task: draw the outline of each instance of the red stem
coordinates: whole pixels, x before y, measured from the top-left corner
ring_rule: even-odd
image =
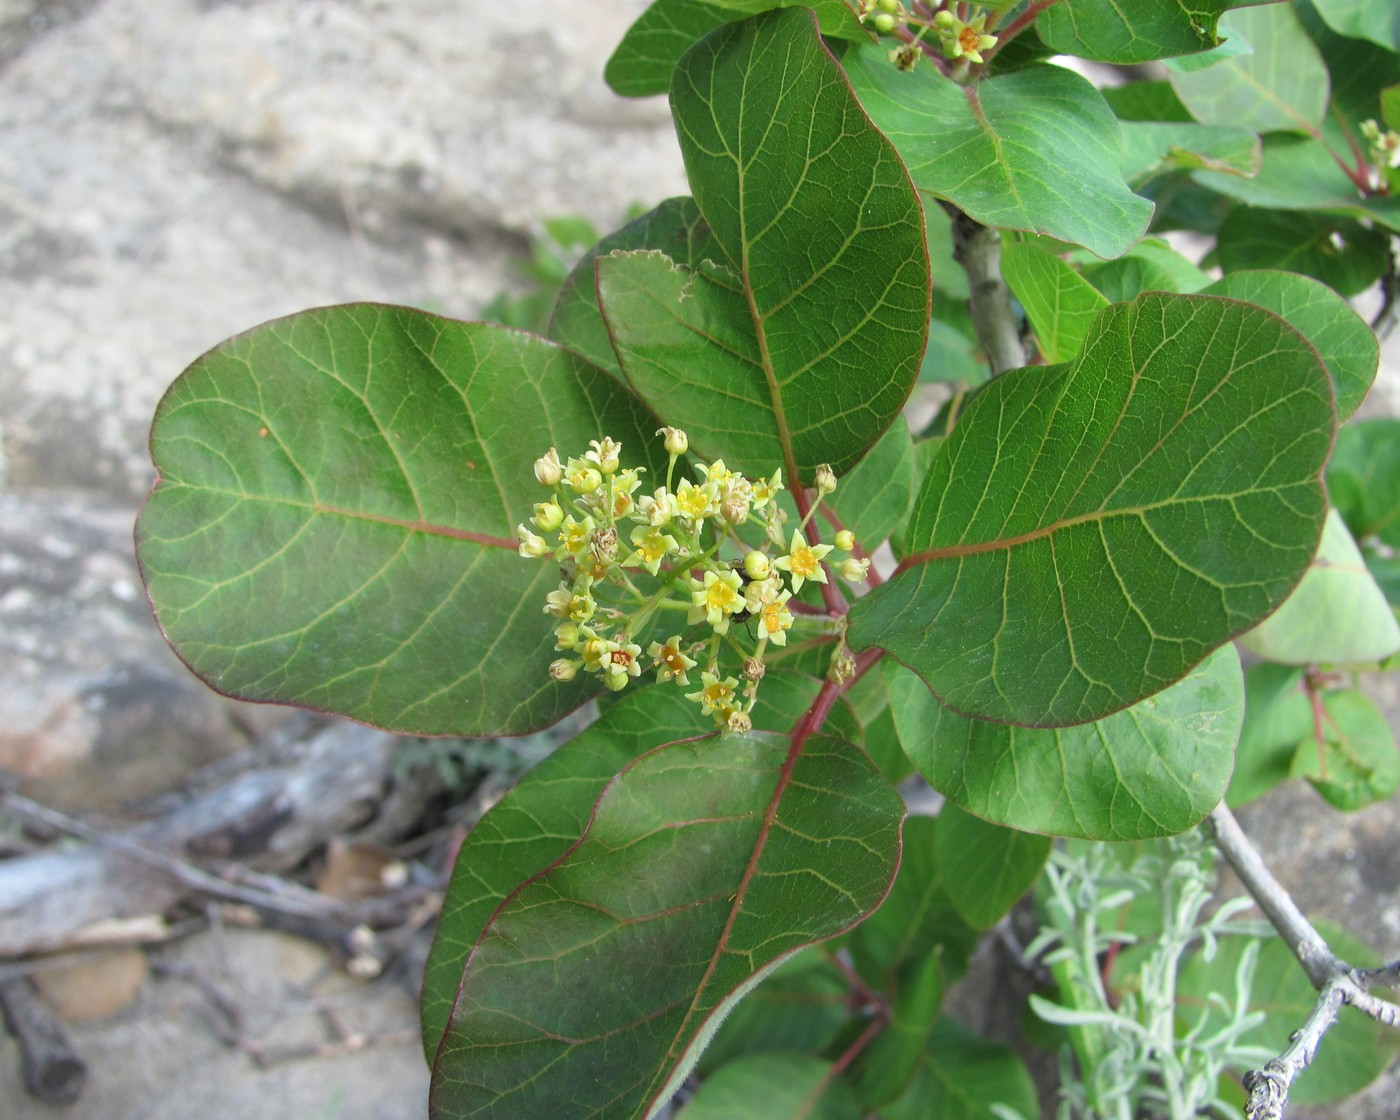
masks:
[[[793,1120],[801,1120],[809,1116],[831,1085],[849,1066],[854,1060],[887,1025],[882,1019],[877,1018],[871,1021],[865,1030],[833,1064],[808,1097],[804,1099],[792,1114]]]
[[[809,544],[815,546],[820,543],[820,537],[817,529],[809,515],[811,508],[805,488],[797,484],[791,491],[800,518],[804,523],[804,533]],[[822,589],[822,596],[828,611],[833,616],[839,616],[847,612],[847,605],[832,582],[828,571],[828,580],[820,585]]]
[[[1005,45],[1032,24],[1041,12],[1059,1],[1057,0],[1038,0],[1030,4],[1024,12],[999,32],[997,43],[982,54],[984,68]]]

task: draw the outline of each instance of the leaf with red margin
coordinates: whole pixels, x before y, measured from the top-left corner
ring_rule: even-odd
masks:
[[[602,794],[584,837],[552,867],[522,885],[499,909],[474,948],[434,1068],[429,1114],[436,1118],[632,1118],[650,1116],[675,1090],[729,1007],[775,965],[803,947],[847,930],[875,908],[887,893],[897,864],[903,803],[863,751],[841,740],[813,735],[796,751],[787,735],[753,733],[662,745],[621,772]]]
[[[1309,341],[1274,314],[1247,303],[1215,297],[1148,293],[1100,312],[1075,363],[1013,370],[973,396],[930,468],[910,521],[904,570],[852,606],[848,639],[854,649],[880,646],[917,673],[946,706],[968,716],[1030,726],[1062,726],[1096,720],[1179,681],[1212,650],[1260,621],[1284,600],[1311,563],[1327,511],[1321,476],[1335,429],[1333,394],[1326,370]]]
[[[591,681],[551,682],[546,672],[554,641],[543,597],[559,583],[556,566],[519,557],[514,531],[546,493],[533,476],[532,461],[554,444],[563,455],[584,453],[590,440],[609,434],[622,442],[627,463],[665,470],[655,423],[624,385],[542,338],[492,325],[458,322],[409,308],[361,304],[312,310],[268,323],[226,341],[190,365],[158,406],[150,441],[158,479],[136,526],[138,557],[159,625],[192,670],[219,691],[245,699],[286,703],[335,712],[370,724],[418,734],[514,735],[552,724],[598,689]]]

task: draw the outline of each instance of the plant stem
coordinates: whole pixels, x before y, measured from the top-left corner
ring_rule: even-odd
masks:
[[[1026,354],[1011,307],[1009,291],[1000,273],[1000,231],[981,224],[956,207],[945,204],[952,217],[952,234],[955,259],[966,273],[969,289],[969,309],[977,337],[986,355],[993,376],[1026,365]]]
[[[1222,802],[1208,817],[1219,850],[1295,956],[1320,995],[1302,1028],[1292,1034],[1289,1047],[1259,1070],[1249,1071],[1243,1080],[1250,1097],[1245,1109],[1248,1120],[1281,1120],[1291,1084],[1298,1073],[1312,1062],[1324,1035],[1335,1021],[1342,1005],[1350,1004],[1381,1023],[1400,1028],[1400,1007],[1370,994],[1370,987],[1392,985],[1400,975],[1400,961],[1380,969],[1356,970],[1332,953],[1328,945],[1267,868],[1228,808]]]

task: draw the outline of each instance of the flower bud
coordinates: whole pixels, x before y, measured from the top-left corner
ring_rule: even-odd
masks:
[[[889,33],[895,28],[896,24],[895,16],[883,11],[875,15],[873,20],[873,24],[876,30],[881,33]]]
[[[865,581],[868,575],[870,561],[866,559],[857,559],[853,557],[849,557],[838,565],[837,569],[840,576],[845,580],[852,583],[857,583]]]
[[[563,622],[555,628],[556,641],[555,650],[572,650],[576,648],[583,636],[579,626],[571,622]]]
[[[765,580],[771,570],[771,560],[764,552],[757,550],[751,550],[743,557],[743,565],[745,573],[753,580]]]
[[[523,523],[517,526],[517,533],[520,540],[519,553],[522,557],[531,558],[539,558],[549,554],[551,550],[544,539],[530,531]]]
[[[566,479],[568,485],[581,495],[590,494],[598,490],[602,484],[602,476],[599,470],[586,464],[571,460],[569,469]]]
[[[548,502],[536,503],[532,520],[535,526],[543,532],[555,532],[562,524],[564,517],[563,511],[556,501],[552,500]]]
[[[570,681],[575,678],[580,662],[562,658],[552,661],[549,667],[549,674],[552,679],[562,682]]]
[[[822,464],[816,469],[815,484],[818,493],[822,495],[830,494],[836,489],[837,481],[835,474],[829,464]]]
[[[720,509],[721,515],[728,524],[735,525],[741,525],[747,521],[750,509],[748,500],[739,494],[732,494],[721,503]]]
[[[897,14],[902,11],[902,5],[899,0],[876,0],[876,7],[885,13]]]
[[[546,454],[535,461],[534,466],[534,473],[536,478],[542,485],[555,486],[560,482],[563,473],[561,463],[555,448],[551,447]]]
[[[944,9],[935,14],[933,22],[936,27],[942,29],[951,28],[956,21],[955,15],[950,11]]]
[[[657,434],[664,434],[664,446],[669,455],[676,456],[685,454],[688,449],[688,438],[684,430],[668,426],[658,430]]]
[[[854,547],[855,541],[853,532],[849,530],[841,530],[834,537],[834,544],[837,549],[841,551],[850,552]]]

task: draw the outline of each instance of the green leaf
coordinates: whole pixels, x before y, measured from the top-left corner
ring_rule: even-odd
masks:
[[[1382,123],[1391,130],[1400,130],[1400,85],[1391,85],[1381,91],[1380,100]]]
[[[1122,86],[1105,87],[1102,91],[1104,97],[1122,124],[1129,122],[1169,122],[1194,124],[1194,119],[1178,97],[1167,80],[1135,80]]]
[[[1387,418],[1356,422],[1341,429],[1328,472],[1328,484],[1337,507],[1356,539],[1364,544],[1373,539],[1393,549],[1400,548],[1400,420]]]
[[[257,327],[216,347],[183,372],[157,408],[150,447],[160,478],[137,522],[138,553],[158,621],[174,647],[197,674],[227,695],[328,710],[376,725],[419,734],[508,735],[548,726],[589,697],[590,682],[552,683],[545,671],[553,643],[551,621],[539,607],[559,577],[550,566],[520,559],[514,532],[541,496],[531,463],[553,444],[572,453],[606,432],[654,469],[654,423],[625,388],[574,356],[539,338],[498,327],[457,322],[408,308],[352,304],[306,312]]]
[[[943,1000],[944,984],[941,960],[936,954],[911,964],[891,998],[889,1023],[853,1065],[852,1076],[860,1101],[869,1109],[878,1108],[896,1099],[906,1091],[921,1059]]]
[[[876,913],[857,928],[849,941],[853,963],[868,983],[883,989],[898,983],[898,978],[930,956],[938,954],[949,982],[961,977],[980,935],[957,914],[948,891],[944,888],[937,850],[937,827],[935,818],[912,816],[905,822],[903,847],[898,875],[887,899]]]
[[[994,1105],[1001,1105],[1029,1119],[1040,1114],[1034,1082],[1020,1059],[1011,1049],[1000,1043],[977,1036],[946,1016],[936,1021],[908,1091],[897,1101],[881,1110],[882,1120],[998,1120]]]
[[[675,684],[656,684],[622,694],[599,719],[532,769],[482,817],[460,848],[425,969],[422,999],[422,1022],[425,1050],[430,1061],[441,1041],[470,951],[499,905],[521,883],[543,871],[567,852],[585,829],[596,801],[613,775],[658,743],[701,735],[712,729],[712,722]],[[777,730],[792,726],[816,697],[820,681],[777,668],[766,675],[751,717],[760,729]],[[853,715],[842,704],[828,726],[844,729],[855,725]]]
[[[859,1120],[862,1109],[848,1082],[836,1076],[832,1063],[804,1053],[769,1051],[734,1059],[705,1080],[690,1103],[676,1114],[677,1120]]]
[[[724,26],[703,39],[681,60],[671,94],[681,145],[697,201],[725,255],[722,261],[691,270],[658,253],[617,254],[598,260],[598,291],[623,370],[636,391],[668,422],[684,428],[697,452],[764,475],[782,464],[786,484],[808,481],[817,465],[829,462],[838,474],[846,472],[898,415],[918,373],[928,322],[930,293],[920,205],[894,150],[865,118],[807,13],[795,9]]]
[[[821,33],[825,36],[859,41],[871,39],[871,33],[862,27],[852,5],[843,0],[712,0],[716,5],[744,15],[755,16],[774,10],[798,7],[811,10],[816,14]]]
[[[1126,302],[1146,291],[1163,291],[1193,293],[1204,289],[1210,284],[1210,277],[1167,243],[1156,238],[1146,238],[1117,260],[1106,262],[1084,261],[1084,277],[1110,301],[1116,303]]]
[[[1247,301],[1274,312],[1310,341],[1322,358],[1332,382],[1339,418],[1346,421],[1363,401],[1374,379],[1379,365],[1380,347],[1373,331],[1348,303],[1323,283],[1293,273],[1265,270],[1234,272],[1205,289],[1206,293]]]
[[[1229,274],[1247,269],[1281,269],[1312,276],[1344,296],[1354,296],[1374,284],[1386,268],[1388,236],[1348,219],[1314,214],[1236,206],[1230,210],[1220,228],[1216,250],[1221,267]]]
[[[938,847],[944,884],[958,912],[973,928],[985,930],[995,925],[1034,884],[1049,854],[1051,839],[985,821],[948,801],[938,815]]]
[[[1245,720],[1236,754],[1235,767],[1226,796],[1226,803],[1233,809],[1255,800],[1289,778],[1292,759],[1299,741],[1311,733],[1313,725],[1312,709],[1307,696],[1302,689],[1303,671],[1293,667],[1262,662],[1249,666],[1245,672]]]
[[[1119,122],[1123,145],[1122,172],[1128,183],[1137,186],[1155,176],[1174,171],[1205,169],[1238,176],[1252,177],[1258,173],[1261,159],[1260,141],[1256,134],[1246,129],[1217,126],[1150,121],[1146,122]]]
[[[839,480],[837,490],[824,501],[822,509],[831,511],[867,551],[874,551],[906,517],[913,502],[915,479],[913,444],[904,418],[900,416],[864,458]]]
[[[1314,134],[1321,128],[1329,97],[1329,77],[1321,55],[1290,4],[1271,4],[1261,7],[1229,12],[1219,21],[1223,33],[1243,35],[1254,48],[1251,54],[1231,57],[1205,69],[1187,73],[1169,72],[1169,78],[1178,96],[1200,123],[1241,128],[1257,132],[1292,130]]]
[[[604,79],[613,91],[623,97],[647,97],[667,92],[676,64],[683,53],[699,38],[714,28],[739,17],[725,6],[703,0],[655,0],[630,27],[605,65]]]
[[[774,1050],[820,1052],[830,1045],[850,1016],[851,993],[846,976],[816,947],[797,954],[749,993],[726,1018],[697,1064],[696,1071],[703,1077],[745,1054]]]
[[[916,500],[905,547],[915,550],[898,574],[852,606],[848,639],[855,650],[879,645],[918,673],[949,708],[978,717],[1044,727],[1087,722],[1125,707],[1179,679],[1212,649],[1255,624],[1279,605],[1312,562],[1327,508],[1319,477],[1332,441],[1334,405],[1325,370],[1310,344],[1282,320],[1261,308],[1219,297],[1148,294],[1100,313],[1080,358],[1070,365],[1033,367],[1000,376],[974,395],[942,448]]]
[[[1361,554],[1337,510],[1330,511],[1314,563],[1302,581],[1277,612],[1239,639],[1241,646],[1270,661],[1296,665],[1318,664],[1339,665],[1376,662],[1400,651],[1400,629],[1379,586],[1367,568]]]
[[[1355,185],[1342,170],[1327,147],[1319,140],[1289,135],[1273,135],[1264,138],[1260,174],[1255,179],[1243,179],[1210,171],[1193,172],[1192,177],[1202,185],[1252,206],[1286,210],[1317,210],[1349,217],[1374,220],[1393,232],[1400,232],[1400,198],[1384,196],[1360,197]]]
[[[1386,799],[1400,787],[1400,755],[1385,716],[1365,694],[1355,688],[1323,693],[1322,742],[1311,735],[1298,744],[1290,770],[1291,776],[1306,778],[1324,799],[1339,810],[1353,811]]]
[[[729,1006],[787,955],[851,927],[880,903],[894,874],[902,804],[862,751],[840,740],[812,735],[796,758],[788,736],[754,734],[667,744],[644,755],[614,778],[598,801],[585,835],[549,868],[520,886],[497,910],[473,949],[434,1068],[431,1111],[435,1117],[587,1116],[646,1117],[672,1094]]]
[[[1347,37],[1368,39],[1392,51],[1400,51],[1400,8],[1395,5],[1394,0],[1313,0],[1313,4],[1324,21],[1337,33]]]
[[[1128,8],[1114,0],[1062,0],[1041,12],[1035,24],[1038,36],[1056,52],[1104,62],[1133,64],[1216,48],[1220,40],[1216,25],[1223,11],[1251,3],[1268,3],[1272,0],[1195,0],[1188,4],[1180,0],[1138,0]]]
[[[1040,63],[964,87],[925,65],[902,73],[888,63],[883,48],[864,46],[846,51],[842,59],[858,97],[876,123],[898,148],[919,191],[953,202],[980,223],[1006,229],[1029,230],[1079,244],[1104,258],[1121,255],[1144,233],[1152,212],[1151,204],[1131,193],[1118,171],[1122,151],[1116,118],[1091,83],[1062,67]]]
[[[658,250],[675,262],[695,269],[704,260],[722,259],[723,254],[691,197],[671,198],[604,239],[580,260],[563,285],[557,297],[549,325],[549,337],[605,370],[621,373],[598,302],[595,274],[598,259],[615,251]]]
[[[885,668],[894,718],[907,754],[931,785],[952,802],[985,819],[1027,831],[1113,841],[1135,840],[1178,833],[1200,821],[1219,801],[1226,788],[1243,716],[1243,691],[1237,656],[1229,646],[1219,649],[1185,679],[1145,701],[1093,723],[1062,729],[1023,728],[969,719],[942,707],[915,675],[894,665]]]
[[[1344,1007],[1318,1047],[1313,1062],[1299,1073],[1289,1089],[1289,1103],[1301,1105],[1339,1101],[1360,1091],[1382,1074],[1400,1047],[1400,1034],[1350,1007]],[[1318,996],[1282,939],[1272,938],[1261,942],[1250,997],[1250,1008],[1266,1012],[1264,1021],[1238,1039],[1242,1045],[1258,1046],[1276,1054],[1282,1053],[1313,1010]],[[1222,938],[1212,961],[1199,954],[1192,956],[1180,975],[1178,990],[1181,997],[1204,1006],[1218,993],[1233,991],[1241,957],[1252,938]],[[1333,951],[1356,967],[1371,967],[1380,963],[1368,945],[1328,922],[1315,923]]]
[[[1067,263],[1051,252],[1031,242],[1006,244],[1002,250],[1002,274],[1016,298],[1023,306],[1033,328],[1039,349],[1047,362],[1056,363],[1070,361],[1079,354],[1093,319],[1110,302]]]

